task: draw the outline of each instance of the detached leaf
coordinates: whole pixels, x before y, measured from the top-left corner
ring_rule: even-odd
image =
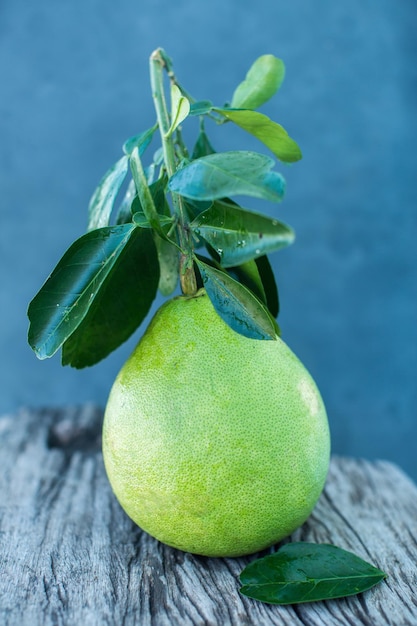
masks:
[[[93,301],[117,263],[135,228],[132,223],[93,230],[76,240],[67,251],[41,289],[29,305],[28,314],[30,322],[28,341],[32,348],[40,359],[51,357],[77,328],[86,316]]]
[[[369,589],[386,577],[385,573],[351,553],[332,545],[307,543],[287,543],[278,552],[260,559],[248,565],[241,573],[240,580],[242,584],[241,593],[254,599],[273,604],[291,604],[316,601],[355,595]]]
[[[252,196],[275,202],[281,201],[283,197],[285,188],[285,181],[281,175],[271,170],[275,164],[274,160],[264,155],[249,151],[231,151],[227,152],[211,154],[193,161],[176,172],[169,181],[168,188],[172,191],[189,198],[199,200],[213,200],[235,195],[243,195]]]
[[[90,201],[88,210],[89,216],[87,229],[89,231],[109,225],[110,217],[117,194],[126,176],[128,168],[128,156],[123,156],[120,160],[115,163],[106,173],[94,193]]]
[[[185,120],[188,115],[190,111],[190,103],[188,99],[184,96],[176,84],[171,84],[171,125],[168,131],[167,135],[170,136],[181,123]]]
[[[302,154],[298,145],[288,134],[282,126],[274,122],[267,116],[258,112],[249,110],[222,108],[214,108],[214,110],[222,115],[227,119],[233,122],[247,132],[254,136],[270,149],[277,158],[284,162],[289,163],[296,162],[302,158]]]
[[[219,256],[221,265],[225,267],[231,267],[242,263],[290,245],[294,240],[294,232],[290,227],[277,220],[258,213],[252,212],[227,202],[215,201],[211,207],[196,217],[190,226],[192,230],[210,244]]]
[[[262,340],[275,340],[277,336],[277,330],[275,322],[263,304],[251,291],[224,272],[219,270],[196,258],[196,262],[202,278],[204,286],[216,311],[232,329],[248,338]]]
[[[283,81],[285,74],[285,67],[283,61],[272,55],[268,54],[260,57],[253,63],[247,74],[245,79],[236,89],[233,95],[231,106],[235,108],[239,108],[256,109],[267,101],[277,92]]]
[[[128,339],[145,318],[156,295],[159,277],[159,269],[156,249],[151,232],[139,229],[133,229],[129,238],[91,302],[83,320],[63,345],[62,364],[80,368],[93,365],[104,358]]]

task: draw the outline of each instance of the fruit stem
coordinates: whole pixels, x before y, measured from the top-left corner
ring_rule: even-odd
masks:
[[[164,79],[163,72],[166,71],[171,80],[175,80],[173,74],[171,62],[162,48],[158,48],[150,56],[150,75],[152,94],[160,132],[165,166],[169,178],[175,173],[177,167],[174,140],[169,132],[170,124],[170,117],[168,112],[164,89]],[[177,229],[178,243],[182,252],[180,256],[180,279],[181,289],[184,295],[194,295],[197,290],[197,283],[193,263],[193,246],[192,237],[188,225],[188,218],[183,198],[178,194],[172,192],[173,211],[177,219]]]

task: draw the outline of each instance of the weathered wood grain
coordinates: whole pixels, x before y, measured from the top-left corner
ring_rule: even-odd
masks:
[[[324,626],[341,625],[398,626],[417,625],[417,488],[397,467],[385,462],[374,463],[334,457],[325,490],[310,520],[293,535],[291,539],[332,543],[356,553],[388,573],[388,580],[360,596],[334,601],[286,607],[271,606],[253,601],[239,594],[238,574],[255,556],[236,559],[214,559],[195,556],[166,547],[142,532],[126,517],[113,496],[105,475],[100,448],[101,411],[91,405],[76,409],[22,410],[19,414],[0,417],[0,623],[6,626],[73,626],[114,625],[167,626],[292,625]]]

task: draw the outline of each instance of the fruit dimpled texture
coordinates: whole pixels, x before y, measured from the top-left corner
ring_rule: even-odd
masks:
[[[175,297],[160,308],[134,351],[121,370],[110,393],[103,426],[103,451],[106,470],[114,492],[124,510],[143,530],[164,543],[185,551],[208,556],[238,556],[259,551],[286,537],[308,518],[324,486],[329,464],[330,442],[326,411],[318,389],[306,369],[281,339],[266,341],[245,338],[231,329],[216,313],[205,291],[201,290],[195,297]]]

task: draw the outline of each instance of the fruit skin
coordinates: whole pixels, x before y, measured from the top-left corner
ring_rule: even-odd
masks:
[[[216,313],[205,291],[201,290],[195,297],[180,297],[170,300],[158,310],[140,342],[121,370],[110,392],[103,427],[103,451],[106,470],[114,492],[124,510],[141,528],[164,543],[182,550],[208,556],[238,556],[252,553],[272,545],[292,532],[308,518],[323,488],[329,464],[330,442],[326,412],[316,385],[302,364],[281,339],[269,341],[249,339],[237,334]]]

